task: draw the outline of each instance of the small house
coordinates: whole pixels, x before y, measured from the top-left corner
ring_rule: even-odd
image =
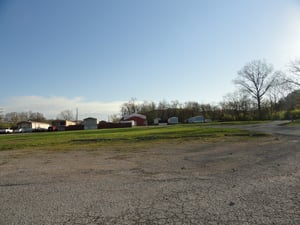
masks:
[[[66,129],[66,127],[74,125],[76,125],[76,122],[67,120],[54,120],[52,123],[52,127],[53,127],[57,128],[54,130],[61,131],[65,131]]]
[[[84,130],[97,129],[97,120],[96,118],[88,117],[89,118],[85,118],[83,121]]]

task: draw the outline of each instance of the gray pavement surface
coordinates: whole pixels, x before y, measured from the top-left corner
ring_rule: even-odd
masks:
[[[227,125],[229,126],[224,125],[227,127],[231,127],[249,130],[257,131],[266,133],[270,134],[279,135],[291,136],[300,137],[300,130],[299,126],[286,126],[287,123],[291,121],[274,121],[272,122],[259,124],[239,125]]]
[[[203,143],[196,141],[188,143],[173,143],[150,147],[146,149],[135,149],[124,152],[117,149],[113,151],[70,151],[66,152],[24,151],[0,151],[0,225],[23,224],[63,224],[67,225],[82,224],[201,224],[207,225],[228,224],[296,225],[300,224],[300,153],[299,128],[284,128],[275,123],[256,126],[252,125],[244,128],[270,132],[278,135],[267,137],[253,137],[249,140],[227,140],[217,143]]]

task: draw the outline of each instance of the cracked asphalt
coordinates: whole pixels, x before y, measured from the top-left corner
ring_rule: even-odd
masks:
[[[0,151],[0,225],[23,224],[63,224],[67,225],[82,224],[199,224],[207,225],[228,224],[296,225],[300,224],[300,143],[299,128],[281,128],[275,123],[266,125],[253,125],[243,128],[267,131],[275,135],[267,137],[254,137],[250,139],[237,141],[231,139],[217,143],[205,143],[197,141],[186,143],[177,142],[124,152],[117,149],[110,151],[70,151],[66,152],[24,151]]]

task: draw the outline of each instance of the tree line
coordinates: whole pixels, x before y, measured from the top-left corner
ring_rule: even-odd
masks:
[[[132,99],[126,103],[124,103],[121,109],[121,116],[133,113],[139,113],[147,116],[148,123],[149,125],[153,124],[155,118],[159,118],[163,122],[167,122],[168,118],[175,116],[178,117],[179,122],[185,123],[188,118],[201,115],[208,119],[215,121],[226,121],[267,120],[290,119],[300,119],[300,90],[296,90],[275,102],[271,99],[264,99],[261,103],[260,109],[258,111],[257,102],[245,94],[240,92],[231,93],[225,96],[223,101],[216,105],[210,104],[205,104],[193,101],[181,103],[176,100],[169,102],[164,100],[158,103],[146,101],[142,102],[138,102],[136,99]],[[113,121],[117,122],[120,118],[117,114],[112,117]]]
[[[155,118],[159,118],[165,122],[169,117],[174,116],[178,117],[179,121],[183,122],[190,117],[201,115],[208,119],[221,121],[240,120],[256,120],[279,119],[295,119],[300,118],[300,91],[298,90],[300,86],[300,60],[295,60],[290,63],[290,70],[288,75],[280,71],[276,71],[272,65],[263,60],[254,60],[247,63],[238,71],[237,76],[233,81],[237,88],[234,92],[226,95],[223,100],[218,105],[204,104],[196,102],[189,102],[181,103],[176,100],[169,103],[164,100],[158,103],[145,101],[139,104],[134,97],[128,102],[123,104],[121,108],[121,115],[136,113],[140,113],[147,116],[149,125]],[[115,115],[114,119],[118,119]]]
[[[300,59],[291,62],[289,66],[289,70],[288,74],[274,70],[273,65],[263,60],[254,60],[245,64],[238,72],[236,78],[232,81],[236,86],[236,90],[224,96],[223,100],[218,105],[200,103],[193,101],[181,103],[177,100],[169,102],[163,100],[157,103],[150,101],[138,102],[136,98],[132,98],[121,106],[120,114],[111,116],[112,122],[118,122],[122,116],[134,113],[139,113],[147,116],[148,124],[152,124],[155,118],[159,118],[163,121],[167,122],[167,119],[174,116],[178,118],[180,122],[184,122],[191,117],[201,115],[208,119],[220,121],[245,120],[291,119],[300,119]],[[20,121],[25,121],[29,120],[41,122],[49,122],[42,113],[29,111],[30,112],[13,112],[3,115],[0,112],[0,122],[7,122],[14,124]],[[64,110],[58,114],[56,119],[69,120],[74,120],[74,116],[71,110]]]
[[[44,113],[36,112],[29,111],[27,112],[11,112],[4,114],[0,114],[0,127],[16,127],[17,123],[21,121],[31,121],[42,122],[51,123],[53,119],[48,119],[42,114]],[[70,110],[64,110],[57,115],[56,119],[59,120],[68,120],[73,121],[75,118],[73,112]]]

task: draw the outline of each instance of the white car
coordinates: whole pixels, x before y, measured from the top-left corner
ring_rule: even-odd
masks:
[[[3,128],[5,129],[0,129],[0,133],[8,134],[9,133],[13,133],[13,130],[9,128]]]

